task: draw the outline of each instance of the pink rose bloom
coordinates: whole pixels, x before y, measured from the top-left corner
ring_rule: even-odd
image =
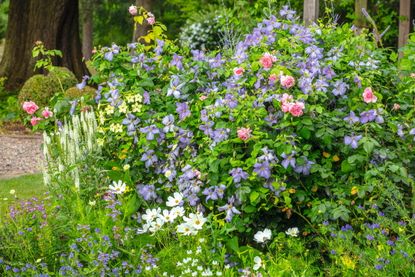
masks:
[[[31,125],[34,126],[38,124],[42,119],[43,118],[36,117],[32,117],[30,123],[31,121]]]
[[[199,180],[201,177],[201,172],[199,170],[195,169],[194,171],[193,169],[193,172]]]
[[[137,15],[137,7],[133,5],[132,4],[129,8],[129,13],[134,16]]]
[[[295,81],[294,77],[290,76],[286,75],[288,76],[282,75],[280,78],[280,82],[283,87],[287,89],[293,87],[295,85]]]
[[[146,19],[148,23],[148,24],[152,25],[155,24],[155,16],[151,13],[149,11],[148,15],[147,19]]]
[[[237,130],[237,132],[238,138],[239,138],[244,141],[248,140],[251,136],[251,134],[252,130],[249,128],[241,128]]]
[[[293,100],[293,96],[286,93],[285,92],[282,96],[281,101],[282,103],[287,102],[291,102]]]
[[[281,108],[284,113],[285,113],[289,112],[291,108],[293,105],[293,103],[287,102],[282,102]]]
[[[245,71],[244,68],[240,67],[236,68],[233,69],[234,75],[238,76],[238,77],[243,75],[244,71]]]
[[[276,57],[268,53],[266,53],[260,58],[260,62],[262,66],[266,69],[268,69],[272,67],[274,61],[275,62],[277,60]]]
[[[398,110],[402,107],[397,103],[394,104],[392,109],[394,110]]]
[[[302,115],[303,115],[303,110],[305,106],[304,103],[300,102],[296,101],[298,102],[293,103],[289,111],[293,116],[298,117]]]
[[[52,116],[53,116],[53,112],[51,112],[48,108],[47,106],[42,112],[42,116],[46,118],[48,118]]]
[[[33,101],[27,101],[29,102],[24,102],[22,106],[23,110],[27,112],[27,113],[31,115],[35,113],[39,108]]]
[[[274,73],[270,75],[268,79],[269,79],[269,80],[274,82],[278,80],[278,75],[277,75]]]
[[[371,88],[370,87],[366,87],[364,91],[362,95],[363,95],[363,99],[365,103],[375,103],[377,101],[377,97],[374,94]]]

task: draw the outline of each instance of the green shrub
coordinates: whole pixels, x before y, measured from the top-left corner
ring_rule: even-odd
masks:
[[[51,98],[55,92],[56,87],[51,79],[46,76],[39,74],[33,76],[25,82],[19,94],[19,103],[23,103],[25,101],[33,101],[39,106],[46,106]]]
[[[76,86],[70,88],[65,91],[64,96],[71,99],[78,98],[83,96],[87,96],[92,97],[95,95],[95,91],[96,91],[93,87],[87,86],[82,89],[83,90],[78,89]]]
[[[73,86],[78,82],[74,74],[68,69],[64,67],[53,67],[53,69],[49,72],[48,77],[52,80],[54,87],[66,90]],[[60,87],[62,84],[62,88]]]
[[[47,76],[39,74],[33,76],[26,81],[19,94],[19,103],[23,103],[25,101],[34,101],[39,107],[43,107],[48,106],[50,100],[52,96],[56,93],[60,91],[64,91],[69,88],[73,86],[78,82],[74,74],[68,69],[64,67],[54,67]]]

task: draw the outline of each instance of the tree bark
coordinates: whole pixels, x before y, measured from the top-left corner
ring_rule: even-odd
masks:
[[[82,22],[82,52],[85,59],[86,60],[90,60],[91,56],[92,56],[93,44],[93,14],[94,0],[80,0],[80,11]]]
[[[409,0],[400,0],[400,4],[399,23],[399,34],[398,47],[400,48],[404,46],[407,42],[411,27],[410,23],[411,13],[411,1]]]
[[[133,37],[133,42],[137,42],[137,39],[142,36],[144,36],[146,35],[150,27],[145,20],[143,23],[143,25],[139,25],[135,26],[138,27],[134,30]],[[136,4],[135,4],[138,8],[140,7],[144,7],[147,11],[151,12],[152,2],[152,0],[136,0]]]
[[[0,76],[7,77],[5,86],[7,90],[15,90],[20,88],[26,80],[34,74],[34,68],[35,60],[32,56],[31,52],[36,41],[42,41],[47,49],[57,49],[62,51],[63,57],[54,59],[54,65],[68,67],[79,79],[87,72],[87,68],[82,62],[82,56],[81,45],[79,37],[79,19],[78,0],[10,0],[8,26],[5,46],[3,58],[0,64]]]
[[[304,19],[305,24],[308,25],[312,23],[317,21],[319,14],[319,0],[304,0],[303,21]]]
[[[356,27],[360,29],[365,27],[365,21],[366,23],[365,17],[362,11],[362,9],[363,9],[367,10],[367,6],[368,0],[355,0],[355,12],[356,18],[354,24]]]

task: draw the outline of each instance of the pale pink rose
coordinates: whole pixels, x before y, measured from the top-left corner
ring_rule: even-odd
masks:
[[[293,103],[287,102],[282,102],[281,108],[284,113],[285,113],[289,112],[291,108],[293,105]]]
[[[151,13],[149,11],[148,15],[147,19],[146,19],[148,23],[148,24],[152,25],[155,24],[155,16]]]
[[[282,103],[287,102],[291,102],[293,100],[293,96],[286,93],[285,92],[282,96],[281,101]]]
[[[33,101],[27,101],[29,102],[24,102],[22,106],[23,110],[27,112],[27,113],[31,115],[35,113],[39,108]]]
[[[363,99],[365,103],[375,103],[377,101],[377,97],[374,94],[371,88],[370,87],[366,87],[364,91],[362,95],[363,95]]]
[[[298,117],[302,115],[303,115],[303,111],[305,106],[304,103],[300,102],[296,101],[298,102],[293,103],[289,111],[293,116]]]
[[[128,8],[128,12],[132,15],[137,15],[137,6],[132,5]]]
[[[260,62],[262,66],[266,69],[268,69],[272,67],[273,63],[274,62],[276,61],[276,57],[268,53],[266,53],[260,58]]]
[[[278,78],[279,78],[277,74],[274,73],[269,76],[269,80],[274,82],[278,80]]]
[[[36,117],[32,117],[30,121],[32,126],[34,126],[38,124],[42,119],[43,118]]]
[[[288,89],[289,88],[293,87],[295,85],[295,81],[294,77],[287,75],[282,75],[280,78],[280,82],[283,87]]]
[[[193,170],[194,173],[199,180],[201,177],[201,172],[198,170],[197,169]]]
[[[47,106],[42,112],[42,116],[46,118],[48,118],[52,116],[53,116],[53,112],[51,112],[48,108]]]
[[[237,132],[238,138],[239,138],[244,141],[248,140],[251,136],[251,134],[252,130],[249,128],[241,128],[237,130]]]
[[[137,7],[138,6],[131,5],[129,8],[129,13],[134,16],[137,15],[137,10],[138,12]]]
[[[244,68],[240,67],[235,68],[233,69],[234,75],[238,76],[238,77],[243,75],[244,71],[245,71]]]
[[[392,109],[395,110],[395,111],[400,109],[402,107],[397,103],[394,104]]]
[[[203,101],[207,99],[207,96],[206,95],[202,95],[198,98],[202,101]]]

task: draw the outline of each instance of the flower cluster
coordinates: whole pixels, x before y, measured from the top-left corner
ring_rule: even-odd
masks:
[[[182,219],[184,221],[177,225],[176,228],[177,233],[182,234],[187,236],[192,235],[196,235],[203,227],[207,220],[201,213],[190,213],[187,217],[185,214],[185,209],[180,205],[183,205],[183,195],[175,192],[173,196],[169,196],[166,206],[171,207],[171,210],[166,209],[162,210],[159,208],[147,209],[141,218],[145,223],[141,226],[143,227],[136,232],[140,233],[140,234],[149,232],[154,233],[162,229],[165,224],[170,224],[175,223],[176,220]]]
[[[53,116],[53,112],[48,109],[50,108],[46,107],[45,107],[41,114],[43,117],[44,118],[38,117],[35,114],[37,110],[38,112],[39,107],[32,101],[27,101],[22,104],[22,107],[25,112],[30,115],[32,115],[31,119],[30,120],[31,125],[34,126],[38,124],[41,120],[49,118]]]

